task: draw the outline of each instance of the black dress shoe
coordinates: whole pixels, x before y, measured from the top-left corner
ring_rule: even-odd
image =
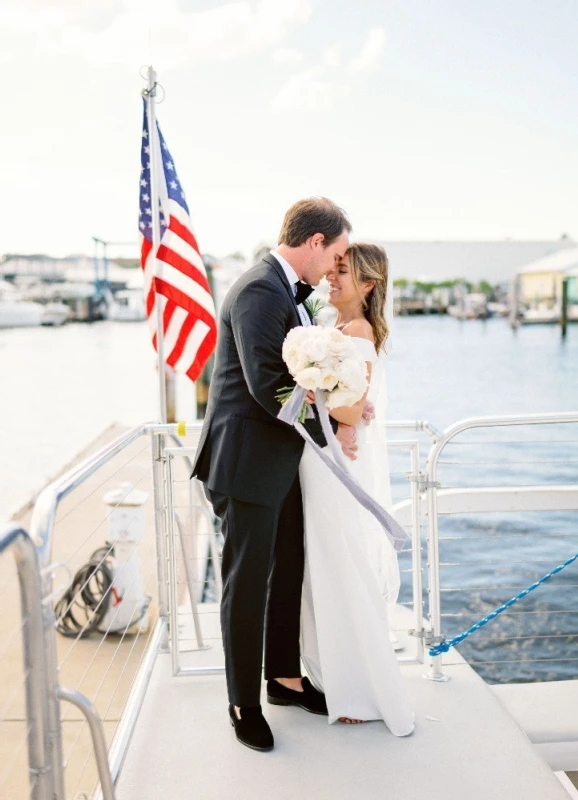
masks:
[[[238,718],[233,705],[229,705],[229,715],[231,724],[234,728],[238,741],[250,748],[260,751],[269,751],[273,749],[274,743],[273,735],[269,726],[262,713],[261,706],[249,707],[241,707],[240,711],[241,715],[240,719]]]
[[[303,692],[289,689],[284,686],[275,680],[269,680],[267,683],[267,699],[269,703],[283,706],[294,705],[316,714],[323,715],[328,715],[326,700],[324,694],[315,689],[307,677],[303,677],[302,682]]]

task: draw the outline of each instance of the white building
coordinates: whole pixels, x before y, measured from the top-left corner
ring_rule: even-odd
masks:
[[[374,241],[384,247],[388,256],[393,278],[406,278],[410,280],[435,281],[457,278],[462,278],[473,283],[485,280],[492,284],[505,283],[512,281],[519,270],[528,263],[565,249],[576,248],[575,242],[565,237],[554,241],[512,241],[514,240],[469,242],[427,241],[422,242],[410,241]]]

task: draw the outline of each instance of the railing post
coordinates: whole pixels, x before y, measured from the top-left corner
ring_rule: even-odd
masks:
[[[434,642],[438,642],[441,635],[441,613],[438,518],[437,511],[437,460],[441,447],[439,441],[431,449],[427,459],[426,472],[427,511],[428,571],[428,592],[431,633]],[[431,657],[428,653],[428,672],[423,676],[433,681],[443,682],[451,678],[442,672],[442,656]]]
[[[411,484],[412,522],[412,590],[414,606],[414,623],[417,636],[417,647],[416,658],[420,663],[424,663],[424,646],[423,631],[423,610],[421,560],[421,525],[420,492],[418,482],[420,472],[419,455],[419,446],[417,442],[411,446],[411,467],[413,480]]]
[[[21,602],[21,614],[23,622],[23,655],[24,661],[29,773],[31,786],[30,793],[31,800],[53,800],[52,772],[48,750],[48,698],[45,690],[46,666],[43,642],[43,629],[46,624],[42,610],[41,587],[38,556],[32,540],[24,529],[15,523],[9,525],[0,535],[0,555],[8,549],[13,550],[18,572]]]
[[[151,432],[152,443],[153,475],[153,490],[156,546],[158,593],[158,615],[168,622],[169,610],[168,585],[167,542],[166,487],[165,465],[166,457],[164,451],[164,434]],[[165,626],[161,651],[168,651],[168,637],[167,626]]]
[[[42,583],[43,613],[43,628],[42,635],[46,660],[46,676],[45,689],[48,707],[48,740],[49,752],[52,766],[53,796],[58,800],[65,800],[64,762],[60,708],[60,700],[58,694],[59,683],[58,666],[58,659],[56,643],[55,618],[51,597],[52,593],[52,576],[49,574],[44,577]]]

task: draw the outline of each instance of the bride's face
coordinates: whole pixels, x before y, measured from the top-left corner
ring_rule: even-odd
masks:
[[[354,284],[351,270],[351,266],[348,253],[327,273],[326,277],[329,284],[329,302],[337,308],[342,308],[359,305],[363,302],[359,290]],[[360,284],[361,291],[365,290],[364,284]]]

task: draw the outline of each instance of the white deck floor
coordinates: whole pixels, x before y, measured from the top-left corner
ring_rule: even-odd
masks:
[[[292,707],[270,706],[262,696],[263,709],[275,735],[275,749],[268,753],[257,753],[237,743],[228,719],[225,680],[223,675],[172,678],[170,655],[159,655],[139,722],[117,788],[117,800],[152,800],[157,798],[215,800],[260,800],[362,798],[389,798],[397,800],[568,800],[568,794],[490,689],[455,652],[448,654],[445,670],[453,679],[443,684],[423,679],[423,666],[405,664],[402,668],[416,713],[416,731],[412,736],[398,740],[379,721],[351,727],[339,723],[329,726],[326,719]],[[223,663],[220,642],[213,640],[211,650],[184,654],[183,665]],[[219,622],[212,613],[203,620],[211,629]]]

